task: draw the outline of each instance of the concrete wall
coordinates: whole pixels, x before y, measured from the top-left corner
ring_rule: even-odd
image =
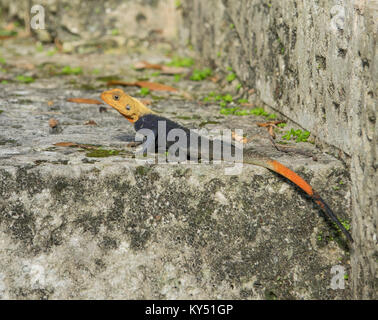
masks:
[[[38,32],[38,38],[50,41],[57,37],[66,44],[72,41],[90,41],[94,39],[105,39],[117,30],[121,39],[142,38],[152,32],[170,37],[175,35],[176,27],[180,25],[182,43],[191,42],[201,61],[224,70],[229,66],[233,68],[243,85],[255,89],[261,100],[317,136],[317,144],[344,160],[350,168],[353,223],[353,235],[356,241],[352,253],[352,278],[355,297],[364,298],[376,297],[377,223],[377,154],[376,120],[377,64],[376,52],[378,0],[209,0],[181,0],[182,23],[172,0],[107,1],[66,1],[46,0],[37,2],[45,6],[48,25],[46,32]],[[1,7],[7,9],[10,17],[24,18],[26,8],[37,1],[20,1],[0,0]],[[317,297],[324,293],[320,292],[305,297]],[[294,269],[296,262],[292,261]]]
[[[377,144],[376,127],[377,59],[376,54],[378,22],[378,2],[374,0],[286,0],[280,1],[248,0],[188,0],[184,2],[182,36],[189,40],[204,63],[209,63],[221,68],[232,67],[243,84],[257,90],[261,100],[317,136],[317,143],[343,158],[350,166],[353,200],[353,235],[356,240],[353,256],[353,276],[355,297],[370,298],[376,293],[377,223],[377,163],[376,150]]]

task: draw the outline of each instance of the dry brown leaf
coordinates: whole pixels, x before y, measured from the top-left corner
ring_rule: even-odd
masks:
[[[188,72],[189,69],[181,67],[176,67],[168,66],[157,64],[152,64],[148,62],[144,61],[140,61],[134,65],[134,68],[138,70],[148,69],[159,70],[164,74],[182,74]]]
[[[52,128],[54,128],[59,124],[58,120],[54,119],[55,118],[50,118],[48,124],[49,122],[49,126]]]
[[[151,32],[159,34],[163,34],[164,33],[163,29],[152,29]]]
[[[273,126],[269,126],[268,128],[268,132],[273,139],[277,138],[276,137],[274,130],[274,127]]]
[[[14,63],[12,64],[18,68],[22,69],[31,70],[35,69],[35,65],[29,62],[25,61],[19,61],[16,63]]]
[[[97,124],[94,120],[90,120],[86,122],[85,121],[84,125],[97,125]]]
[[[116,80],[112,80],[107,83],[109,87],[109,85],[113,85],[132,86],[137,86],[143,88],[147,88],[152,91],[163,91],[174,92],[178,91],[177,89],[170,86],[158,83],[146,81],[128,82],[120,81]]]
[[[281,123],[285,123],[285,121],[269,121],[267,122],[262,123],[258,123],[256,124],[260,127],[265,127],[276,126],[276,125]]]
[[[54,144],[55,146],[64,147],[76,147],[86,149],[95,149],[98,147],[84,144],[79,144],[71,142],[59,142]]]
[[[15,30],[16,26],[14,22],[11,22],[9,23],[3,27],[4,30],[11,31]],[[0,36],[0,40],[3,40],[16,37],[17,34],[13,34],[15,35],[2,35]]]
[[[213,77],[210,78],[210,79],[213,83],[217,83],[219,81],[219,77],[215,76]]]
[[[245,137],[239,135],[234,132],[232,132],[232,138],[236,141],[241,142],[245,144],[248,142],[248,139]]]
[[[47,102],[48,106],[52,106],[54,103],[54,102],[50,100],[50,101]]]
[[[94,99],[82,98],[70,98],[66,100],[69,102],[71,102],[85,104],[94,104],[98,105],[99,104],[104,104],[98,100]]]
[[[63,52],[63,45],[59,38],[55,37],[54,42],[56,46],[56,48],[57,48],[59,52]]]
[[[14,36],[0,36],[0,40],[6,40],[12,38],[16,37]]]
[[[161,72],[163,74],[171,75],[180,74],[184,74],[189,72],[189,69],[187,68],[181,67],[163,66],[162,65]]]
[[[128,82],[116,80],[111,80],[107,82],[107,86],[117,85],[126,86],[139,86],[135,83],[137,82]]]
[[[178,91],[177,89],[170,86],[158,83],[146,81],[139,81],[135,83],[137,84],[136,85],[142,88],[147,88],[152,91],[163,91],[174,92]]]
[[[258,123],[256,124],[260,127],[263,127],[267,128],[269,134],[274,140],[276,137],[276,133],[275,135],[274,128],[275,128],[277,124],[284,123],[286,122],[284,121],[270,121],[262,123]]]
[[[89,150],[93,149],[97,149],[98,147],[90,145],[84,144],[77,144],[77,147],[85,149],[89,149]]]
[[[242,103],[241,106],[248,107],[253,107],[256,105],[249,103]]]
[[[14,30],[16,27],[15,23],[13,22],[11,22],[6,25],[4,27],[5,30],[10,31]]]
[[[0,40],[4,40],[9,39],[14,37],[16,36],[4,35],[0,35]]]
[[[158,64],[152,64],[145,61],[139,61],[141,62],[137,62],[134,66],[134,68],[138,70],[147,69],[161,70],[162,68],[162,66]]]
[[[78,144],[71,142],[60,142],[53,144],[56,146],[65,147],[69,147],[78,146]]]

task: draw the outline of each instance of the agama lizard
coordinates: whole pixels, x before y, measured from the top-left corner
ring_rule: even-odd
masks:
[[[130,96],[120,89],[113,89],[102,93],[101,97],[103,101],[115,109],[128,120],[133,123],[136,130],[145,129],[150,129],[154,134],[154,139],[146,139],[143,144],[145,150],[151,150],[151,143],[155,152],[167,151],[165,150],[159,150],[158,141],[158,122],[163,121],[166,126],[165,137],[167,149],[171,145],[167,138],[171,129],[180,129],[185,133],[188,140],[191,138],[189,129],[184,127],[173,121],[158,115],[137,99]],[[294,172],[279,162],[275,160],[261,156],[252,149],[243,150],[243,163],[261,166],[279,174],[292,182],[305,192],[341,230],[349,241],[353,242],[352,236],[345,228],[327,204],[311,186],[311,185]],[[211,150],[209,160],[223,160],[222,155],[218,153],[211,147],[214,140],[210,140],[210,148]],[[191,150],[193,144],[189,143],[187,152],[191,157],[198,156],[198,148]],[[223,147],[226,142],[221,142]],[[234,149],[235,147],[231,144]]]

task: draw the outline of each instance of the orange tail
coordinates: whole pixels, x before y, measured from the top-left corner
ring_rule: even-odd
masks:
[[[283,176],[295,184],[311,197],[311,198],[326,214],[340,229],[345,235],[349,241],[353,242],[353,238],[350,234],[341,223],[333,212],[323,199],[319,196],[307,182],[297,174],[282,164],[277,161],[270,159],[260,159],[247,159],[244,163],[249,163],[265,167]]]

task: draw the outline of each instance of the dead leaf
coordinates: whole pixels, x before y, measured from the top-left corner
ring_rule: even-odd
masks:
[[[97,149],[99,148],[97,147],[92,145],[82,144],[77,144],[77,147],[90,150]]]
[[[27,70],[31,70],[35,69],[35,65],[29,62],[25,61],[19,61],[16,63],[11,64],[15,66],[18,68]]]
[[[217,83],[219,81],[219,77],[215,76],[213,77],[210,78],[210,79],[213,83]]]
[[[146,81],[140,81],[136,82],[136,85],[142,88],[147,88],[151,90],[152,91],[163,91],[174,92],[178,91],[177,89],[170,86],[158,83]]]
[[[152,91],[162,91],[175,92],[179,91],[177,89],[170,86],[158,83],[146,81],[129,82],[114,80],[107,82],[108,87],[109,86],[113,85],[132,86],[136,86],[142,88],[147,88]]]
[[[59,38],[57,37],[55,37],[54,41],[55,45],[59,52],[63,52],[63,45]]]
[[[55,103],[53,101],[49,101],[47,102],[48,106],[51,106]]]
[[[274,131],[274,128],[276,128],[277,124],[283,123],[287,123],[284,121],[270,121],[262,123],[258,123],[256,124],[260,127],[264,127],[267,128],[269,134],[274,140],[276,137],[276,135]]]
[[[9,39],[14,37],[16,36],[4,35],[0,35],[0,40],[4,40]]]
[[[232,138],[236,141],[241,142],[245,144],[248,142],[248,139],[245,137],[238,135],[234,132],[232,132]]]
[[[56,146],[65,147],[69,147],[78,146],[78,144],[71,142],[60,142],[53,144]]]
[[[71,102],[85,104],[94,104],[98,105],[99,104],[104,104],[98,100],[94,99],[82,98],[70,98],[66,100],[69,102]]]
[[[139,86],[135,83],[137,82],[128,82],[117,80],[111,80],[107,82],[107,86],[117,85],[126,86]]]
[[[249,90],[248,89],[248,93],[251,95],[255,93],[255,89],[253,88]]]
[[[241,106],[248,107],[253,107],[256,105],[249,103],[242,103]]]
[[[21,33],[15,31],[16,26],[14,22],[12,22],[2,27],[4,30],[9,32],[9,34],[6,34],[0,35],[0,40],[3,40],[20,36]]]
[[[152,29],[151,32],[159,34],[163,34],[164,33],[163,29]]]
[[[184,74],[189,72],[189,69],[187,68],[181,67],[163,66],[162,65],[161,72],[163,74],[171,75],[180,74]]]
[[[189,68],[177,67],[173,67],[167,66],[160,64],[156,64],[150,63],[146,61],[138,61],[134,66],[135,69],[140,70],[146,69],[159,70],[164,74],[181,74],[189,72]]]
[[[157,64],[152,64],[148,62],[144,61],[140,61],[134,65],[134,68],[138,70],[148,69],[159,70],[164,74],[172,75],[177,74],[183,74],[189,72],[189,68],[180,67],[176,67],[163,65]]]
[[[97,124],[94,120],[90,120],[86,122],[85,121],[84,125],[97,125]]]
[[[4,26],[4,29],[8,31],[12,31],[15,30],[16,26],[14,22],[12,22],[8,23],[8,24]]]
[[[55,146],[64,147],[76,147],[86,149],[96,149],[97,147],[95,146],[83,144],[79,144],[71,142],[59,142],[54,144]]]
[[[285,121],[269,121],[267,122],[262,123],[258,123],[256,124],[260,127],[263,127],[276,126],[276,125],[281,123],[285,123]]]
[[[141,62],[137,62],[134,66],[134,68],[138,70],[147,69],[161,70],[162,68],[162,66],[158,64],[151,64],[145,61],[139,61]]]
[[[273,126],[269,126],[268,128],[268,132],[273,139],[277,138],[276,137],[274,130],[274,127]]]
[[[53,128],[57,127],[59,123],[58,120],[54,119],[55,118],[50,118],[48,124],[49,122],[49,126],[52,128]]]

